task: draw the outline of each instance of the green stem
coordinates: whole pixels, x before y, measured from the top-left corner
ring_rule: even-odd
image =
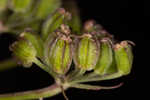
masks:
[[[76,83],[87,82],[97,81],[108,80],[118,78],[122,76],[122,73],[120,72],[118,72],[113,74],[101,76],[89,77],[87,75],[77,79],[77,80],[72,81],[72,83]]]
[[[49,87],[37,90],[28,91],[24,92],[13,93],[5,94],[0,95],[0,100],[21,100],[36,99],[50,97],[54,96],[60,93],[61,93],[61,89],[60,86],[56,85],[58,84],[54,84],[50,86]],[[69,87],[64,85],[64,90],[68,89]]]
[[[49,73],[49,68],[38,60],[39,59],[35,59],[34,62],[34,63],[40,67],[40,68]]]
[[[53,71],[49,68],[51,67],[49,67],[46,65],[45,65],[42,63],[37,59],[36,60],[35,58],[34,63],[40,67],[42,69],[47,72],[55,78],[56,76],[54,72],[51,72]]]
[[[4,71],[9,69],[17,67],[17,63],[13,60],[15,59],[8,59],[6,60],[0,61],[0,71]]]
[[[99,86],[87,84],[72,84],[71,87],[81,89],[94,90],[108,89],[112,89],[117,88],[123,85],[122,84],[121,82],[119,85],[111,86]]]

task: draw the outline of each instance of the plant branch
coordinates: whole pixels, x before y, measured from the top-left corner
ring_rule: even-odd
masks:
[[[55,84],[54,84],[50,86],[49,87],[37,90],[28,91],[24,92],[13,93],[5,94],[0,95],[0,100],[24,100],[22,99],[26,100],[31,99],[36,99],[50,97],[54,96],[60,93],[61,93],[61,89],[59,85]],[[69,88],[69,86],[65,85],[63,86],[64,90],[65,90]]]
[[[37,59],[36,60],[35,58],[34,63],[40,67],[42,69],[47,72],[55,78],[56,76],[54,72],[51,72],[53,71],[49,68],[51,67],[49,67],[46,65],[45,65],[42,63]]]
[[[113,86],[98,86],[86,84],[72,84],[71,87],[81,89],[94,90],[108,89],[114,89],[119,87],[122,86],[123,83],[120,83],[120,84]]]
[[[60,87],[62,91],[63,97],[64,95],[65,100],[69,100],[64,90],[64,88],[65,87],[61,86]]]
[[[84,76],[77,79],[71,82],[73,83],[77,83],[88,82],[97,81],[108,80],[118,78],[122,76],[122,73],[120,72],[118,72],[113,74],[101,76],[98,75],[98,76],[91,77],[87,75]]]

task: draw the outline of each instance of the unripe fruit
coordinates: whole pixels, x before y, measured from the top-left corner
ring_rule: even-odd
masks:
[[[106,73],[109,68],[110,67],[111,67],[113,59],[113,57],[112,48],[110,43],[108,39],[103,39],[102,41],[101,39],[101,44],[100,55],[96,65],[95,72],[96,73],[100,75],[102,75],[106,74]]]
[[[115,51],[115,57],[118,70],[120,72],[124,75],[126,75],[130,73],[132,65],[133,60],[133,56],[132,52],[131,47],[128,43],[127,41],[123,41],[119,44],[116,44],[114,49]]]
[[[61,1],[59,0],[39,0],[35,2],[39,2],[38,3],[35,10],[35,17],[39,18],[37,19],[42,19],[46,18],[49,14],[52,14],[55,10],[59,8],[61,4]]]
[[[76,44],[74,52],[74,61],[77,67],[81,69],[89,71],[95,68],[95,66],[99,56],[99,44],[96,39],[92,38],[92,35],[90,34],[84,34],[82,39],[78,39],[75,44]]]
[[[114,53],[114,49],[113,51],[113,55],[112,62],[111,66],[107,69],[106,74],[111,74],[119,72],[118,71],[116,64],[115,56]]]
[[[28,40],[30,43],[31,41],[31,43],[36,50],[37,52],[37,57],[38,57],[42,58],[43,56],[43,42],[39,36],[37,36],[39,35],[34,33],[28,32],[24,32],[20,34],[20,38],[22,38]]]
[[[45,56],[45,60],[48,65],[50,65],[51,69],[56,73],[60,75],[63,75],[67,73],[70,67],[72,60],[72,41],[70,37],[68,32],[70,31],[68,30],[69,31],[65,30],[62,30],[67,28],[63,28],[68,26],[64,25],[61,25],[61,30],[58,32],[57,32],[50,34],[50,35],[46,42],[44,54]]]
[[[50,64],[51,64],[54,71],[59,74],[64,74],[69,70],[72,59],[70,44],[66,42],[66,41],[62,39],[58,39],[55,43],[51,45],[49,53],[49,58]]]
[[[47,39],[48,35],[50,34],[60,27],[61,25],[62,24],[67,23],[65,22],[69,20],[71,16],[70,13],[66,12],[65,9],[61,8],[59,8],[51,17],[50,15],[50,19],[49,17],[44,24],[42,29],[42,33],[44,40]]]
[[[35,49],[30,42],[29,42],[25,40],[22,40],[18,41],[13,44],[12,45],[10,48],[11,51],[13,51],[13,54],[16,58],[18,60],[22,63],[24,67],[30,67],[36,58],[36,53],[37,53]]]
[[[31,7],[33,0],[11,0],[10,5],[12,10],[18,13],[19,12],[23,13],[27,11],[29,11],[27,10]]]
[[[72,30],[72,33],[80,34],[81,32],[82,25],[80,16],[78,7],[76,1],[72,0],[66,0],[64,1],[63,2],[63,6],[66,10],[70,12],[72,16],[71,20],[69,20],[69,23],[68,23]]]

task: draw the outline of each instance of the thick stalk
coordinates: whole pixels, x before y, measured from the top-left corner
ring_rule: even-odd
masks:
[[[60,86],[59,86],[56,84],[50,86],[49,87],[37,90],[30,91],[24,92],[13,93],[5,94],[0,95],[0,100],[21,100],[36,99],[50,97],[54,96],[60,93],[61,93],[61,89]],[[64,89],[65,90],[69,87],[64,85],[63,87]]]

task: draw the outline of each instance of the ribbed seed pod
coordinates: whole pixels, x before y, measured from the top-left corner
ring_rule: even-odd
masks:
[[[115,51],[115,57],[118,70],[120,72],[124,75],[126,75],[130,73],[132,65],[133,60],[133,56],[132,52],[131,47],[128,43],[127,41],[123,41],[119,44],[116,44],[114,49]]]
[[[48,15],[53,13],[55,10],[59,8],[61,4],[61,0],[40,0],[36,1],[39,3],[36,5],[35,13],[36,11],[35,16],[36,17],[40,19],[45,19]]]
[[[9,0],[0,0],[0,12],[4,10],[5,9],[6,9],[8,1]]]
[[[22,63],[24,67],[29,67],[33,64],[32,63],[36,58],[36,51],[34,47],[33,47],[31,43],[25,40],[21,40],[19,41],[18,41],[13,44],[12,45],[10,48],[11,51],[13,51],[13,54],[16,58],[18,60]]]
[[[69,69],[72,61],[72,54],[70,41],[69,43],[66,36],[62,36],[64,37],[56,38],[54,43],[49,43],[51,44],[49,48],[50,48],[49,51],[49,56],[48,54],[49,61],[52,67],[53,71],[57,73],[58,74],[62,74],[62,75],[66,73]]]
[[[42,31],[43,38],[46,39],[47,38],[49,34],[53,32],[60,27],[60,25],[64,23],[69,20],[71,16],[70,13],[66,12],[65,9],[61,8],[60,8],[51,16],[49,16],[51,17],[47,19],[43,26]]]
[[[76,47],[75,45],[74,54],[74,61],[77,67],[81,69],[86,71],[90,71],[90,70],[94,69],[99,56],[99,44],[96,39],[93,39],[91,34],[84,34],[84,37],[83,38],[78,40],[79,41],[75,41]]]
[[[82,24],[81,25],[81,20],[78,7],[77,6],[76,1],[72,0],[64,0],[63,2],[64,8],[72,14],[72,16],[71,21],[70,19],[68,23],[69,25],[72,29],[72,32],[78,34],[82,33],[81,32],[81,28]]]
[[[106,74],[112,74],[118,72],[118,71],[115,58],[114,51],[114,49],[112,53],[113,53],[112,63],[110,67],[106,70]]]
[[[44,60],[47,65],[49,65],[52,70],[59,75],[63,75],[67,73],[70,67],[72,60],[72,41],[70,37],[70,30],[68,26],[63,24],[62,24],[58,30],[57,31],[50,34],[49,35],[46,41],[45,42],[44,49],[45,47],[44,52],[44,58],[45,58]]]
[[[101,44],[100,55],[96,65],[95,72],[96,73],[100,75],[102,75],[106,74],[106,73],[109,68],[110,67],[111,67],[113,59],[113,57],[112,48],[110,43],[108,39],[103,39],[102,41],[101,39]]]
[[[32,4],[33,0],[11,0],[10,5],[11,9],[16,12],[20,12],[23,13],[27,11],[28,11]]]
[[[38,57],[42,58],[43,56],[43,50],[44,46],[43,48],[43,42],[40,37],[36,34],[29,32],[24,32],[20,34],[20,37],[29,41],[29,43],[30,41],[32,45],[33,45],[37,52],[37,57]]]

